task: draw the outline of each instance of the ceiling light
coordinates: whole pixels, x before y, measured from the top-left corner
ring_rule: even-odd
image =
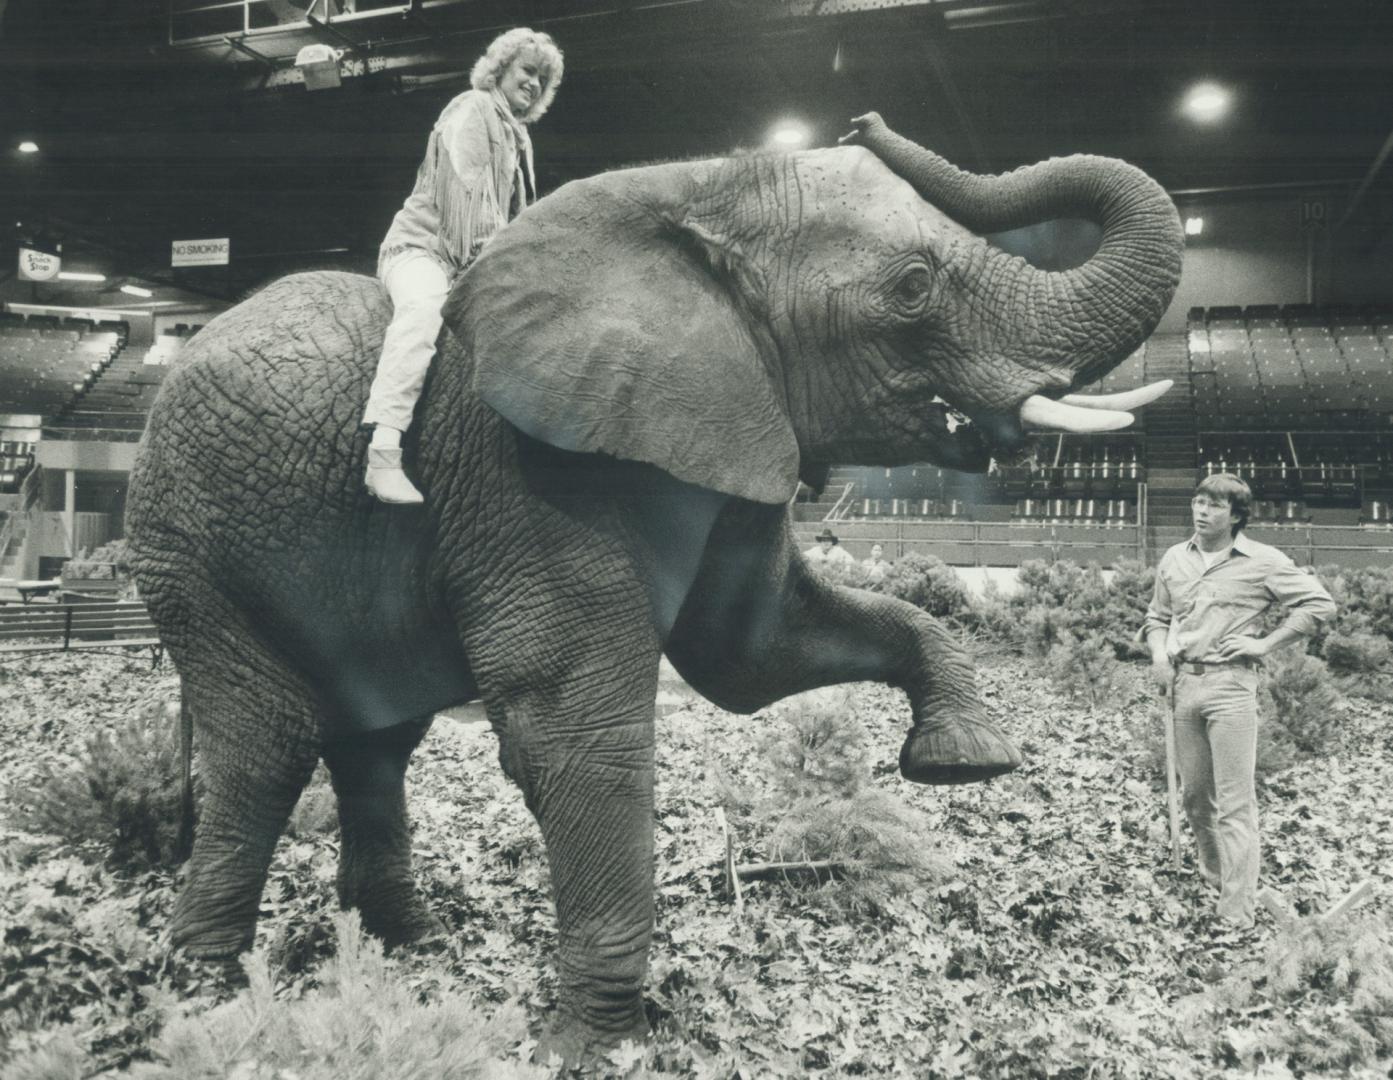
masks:
[[[1200,123],[1213,123],[1228,114],[1231,104],[1231,94],[1226,88],[1213,83],[1198,83],[1187,92],[1182,105],[1182,111],[1193,120]]]
[[[19,143],[17,148],[21,153],[30,154],[38,153],[39,149],[38,144],[30,140],[26,140]]]
[[[78,282],[93,282],[98,283],[106,280],[105,275],[100,273],[67,271],[60,271],[57,277],[62,280]]]
[[[1187,236],[1198,236],[1202,234],[1205,220],[1201,217],[1186,217],[1184,229]]]
[[[768,141],[775,146],[786,149],[793,149],[807,145],[810,140],[810,135],[807,126],[795,121],[785,121],[779,123],[772,129]]]
[[[152,290],[131,284],[124,284],[119,287],[121,292],[126,294],[143,298],[148,298],[154,295]]]

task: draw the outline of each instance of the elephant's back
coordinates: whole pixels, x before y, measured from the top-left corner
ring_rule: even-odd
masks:
[[[151,413],[132,473],[127,524],[135,540],[175,512],[186,523],[199,515],[179,503],[196,503],[204,516],[214,508],[261,507],[311,498],[321,503],[338,487],[351,492],[347,469],[390,311],[390,302],[378,281],[361,275],[322,271],[283,277],[209,322],[187,345],[164,381]]]
[[[210,321],[177,356],[152,411],[151,422],[160,422],[168,412],[186,407],[213,385],[239,389],[254,398],[257,410],[276,412],[275,387],[292,380],[306,392],[330,396],[336,387],[367,372],[369,380],[392,308],[380,282],[362,275],[318,270],[276,280]]]

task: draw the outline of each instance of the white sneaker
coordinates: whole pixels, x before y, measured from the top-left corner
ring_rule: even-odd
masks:
[[[369,446],[365,482],[366,489],[381,502],[389,504],[420,504],[424,501],[422,495],[406,476],[402,469],[402,452],[400,448],[386,448]]]

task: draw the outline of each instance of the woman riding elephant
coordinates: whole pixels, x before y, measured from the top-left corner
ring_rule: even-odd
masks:
[[[432,130],[413,191],[395,217],[380,248],[378,272],[393,302],[393,315],[387,331],[362,423],[373,428],[365,479],[366,488],[383,503],[418,504],[423,498],[402,470],[400,440],[409,425],[442,327],[441,309],[452,281],[468,267],[488,239],[535,196],[531,140],[525,126],[541,118],[553,100],[563,75],[563,57],[549,35],[517,27],[497,37],[471,69],[471,89],[454,98],[441,113]]]

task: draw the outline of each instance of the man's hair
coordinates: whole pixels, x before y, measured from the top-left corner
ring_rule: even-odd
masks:
[[[535,47],[540,55],[541,65],[545,70],[545,82],[540,96],[521,120],[525,123],[532,123],[541,117],[552,103],[564,73],[564,62],[562,54],[550,35],[523,27],[517,27],[502,33],[491,42],[486,51],[474,64],[470,79],[473,90],[492,91],[504,71],[517,55],[528,46]]]
[[[1196,496],[1203,495],[1217,501],[1222,500],[1227,502],[1234,518],[1230,534],[1234,536],[1247,525],[1252,503],[1252,493],[1245,481],[1235,475],[1226,473],[1217,473],[1205,477],[1197,486],[1194,493]]]

